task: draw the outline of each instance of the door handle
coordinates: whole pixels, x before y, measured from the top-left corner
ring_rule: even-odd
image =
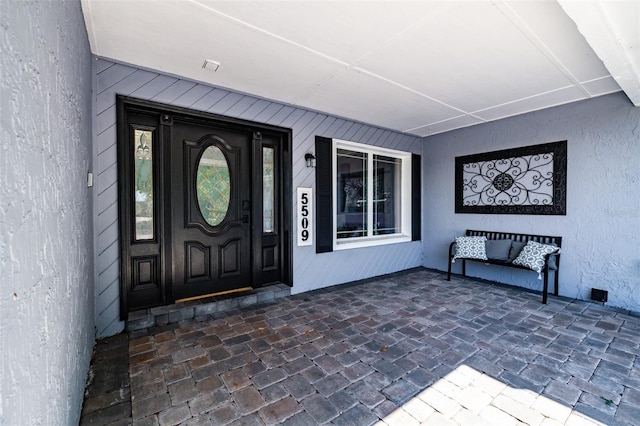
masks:
[[[249,214],[244,214],[242,218],[243,223],[249,223]]]
[[[243,200],[242,203],[242,210],[245,211],[249,211],[251,207],[250,205],[250,201],[248,200]]]

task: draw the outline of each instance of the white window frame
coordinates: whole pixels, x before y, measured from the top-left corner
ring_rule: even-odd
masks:
[[[407,242],[411,241],[412,219],[412,204],[411,153],[338,139],[333,139],[332,156],[332,182],[334,195],[332,208],[333,220],[333,250],[341,250]],[[343,149],[360,152],[367,154],[367,198],[368,202],[367,215],[367,236],[338,239],[337,234],[337,163],[337,157],[338,149]],[[380,155],[395,158],[401,160],[401,182],[400,233],[373,236],[373,210],[372,206],[373,200],[373,160],[373,155]]]

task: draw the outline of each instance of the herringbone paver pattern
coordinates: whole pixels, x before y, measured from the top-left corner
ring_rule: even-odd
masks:
[[[129,333],[129,361],[131,418],[115,420],[121,424],[145,425],[208,424],[260,425],[265,424],[312,425],[318,424],[357,425],[379,424],[396,425],[440,424],[447,425],[627,425],[640,423],[640,318],[592,303],[550,297],[548,305],[541,305],[538,294],[459,277],[447,283],[441,273],[422,269],[369,281],[293,296],[266,304]]]

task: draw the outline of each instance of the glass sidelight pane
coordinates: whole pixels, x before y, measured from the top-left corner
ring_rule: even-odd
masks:
[[[206,222],[211,226],[217,226],[223,221],[227,213],[230,202],[231,186],[229,168],[226,158],[220,148],[213,146],[209,146],[203,153],[197,168],[196,188],[198,205],[202,215]]]
[[[373,202],[374,225],[373,230],[374,235],[392,234],[401,232],[400,224],[401,190],[401,160],[397,158],[389,157],[378,155],[373,155],[373,183],[374,187]]]
[[[152,131],[135,129],[134,132],[134,155],[135,161],[134,172],[135,180],[134,184],[135,208],[135,240],[150,240],[154,239],[154,204],[153,181],[153,148]]]
[[[274,232],[274,207],[275,201],[274,182],[274,148],[268,147],[263,147],[263,232],[265,233]]]
[[[336,214],[337,224],[337,238],[344,238],[361,237],[367,235],[367,215],[368,211],[367,200],[367,154],[349,150],[337,149],[337,185],[336,200],[337,210]]]

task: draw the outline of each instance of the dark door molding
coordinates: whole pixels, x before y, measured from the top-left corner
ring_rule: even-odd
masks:
[[[120,318],[126,320],[129,311],[173,303],[176,298],[173,289],[174,262],[172,251],[172,201],[172,187],[175,183],[172,171],[172,147],[175,130],[173,124],[201,126],[213,126],[231,134],[235,132],[249,135],[249,169],[242,172],[250,174],[250,202],[245,206],[250,217],[251,259],[250,285],[255,288],[269,283],[280,282],[292,286],[292,207],[291,165],[292,131],[284,128],[117,95],[118,175],[119,239],[120,245]],[[142,240],[135,238],[135,196],[132,184],[135,170],[134,147],[134,133],[136,129],[146,130],[152,136],[153,176],[152,238],[147,237]],[[273,148],[275,155],[275,224],[273,232],[263,233],[262,216],[262,159],[263,147]]]

